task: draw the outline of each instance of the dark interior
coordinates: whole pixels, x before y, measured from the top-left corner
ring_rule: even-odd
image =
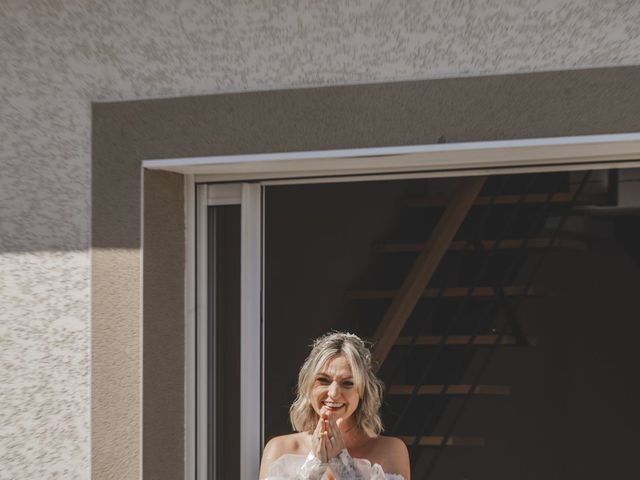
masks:
[[[208,478],[240,478],[240,297],[240,267],[241,207],[236,205],[208,207],[209,244],[208,257],[209,318],[208,341],[208,370],[210,374],[208,381],[208,395],[213,401],[209,402],[208,421],[208,443],[212,449],[209,456]]]
[[[501,387],[493,393],[437,395],[386,395],[383,410],[386,434],[415,438],[409,445],[413,478],[464,479],[614,478],[635,471],[635,405],[640,401],[635,368],[640,359],[635,343],[639,337],[640,287],[640,218],[635,211],[615,212],[615,191],[608,171],[490,176],[480,194],[488,203],[472,207],[454,238],[458,247],[447,252],[427,286],[434,294],[419,301],[401,334],[409,344],[395,346],[379,369],[385,385],[485,385]],[[458,179],[424,179],[267,187],[265,199],[265,439],[292,431],[287,417],[298,370],[314,338],[331,329],[349,330],[369,339],[389,306],[390,298],[359,299],[355,292],[399,288],[416,258],[416,251],[383,251],[390,246],[424,242],[441,217],[447,203],[417,206],[421,199],[450,199]],[[504,345],[418,345],[418,337],[445,338],[466,335],[475,340],[482,334],[510,342]],[[553,203],[550,196],[530,205],[522,200],[498,205],[497,197],[565,194],[570,200]],[[453,445],[419,445],[415,439],[423,436],[448,438]],[[506,239],[528,239],[518,248],[496,248]],[[467,294],[448,296],[448,287],[467,287]],[[492,289],[493,295],[475,296],[482,286]],[[532,239],[550,239],[548,245],[534,246]],[[508,289],[514,284],[522,288],[519,294]]]

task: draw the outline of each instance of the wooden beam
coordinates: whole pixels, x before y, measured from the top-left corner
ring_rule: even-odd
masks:
[[[485,446],[485,441],[483,437],[470,437],[452,436],[448,437],[446,442],[444,442],[444,436],[422,436],[418,444],[419,446],[432,447],[438,447],[442,446],[453,447],[457,446],[470,447],[481,447]],[[416,436],[401,436],[400,439],[404,441],[406,445],[410,446],[414,443]]]
[[[525,239],[505,239],[500,241],[496,247],[496,240],[483,240],[482,245],[484,249],[489,250],[495,248],[502,250],[507,250],[518,249],[524,246],[531,249],[540,249],[547,248],[553,239],[547,238],[534,238],[528,240],[525,245]],[[383,253],[407,253],[418,252],[422,250],[424,244],[420,243],[386,243],[373,246],[374,252]],[[556,239],[553,243],[553,248],[557,248],[577,250],[583,251],[587,250],[587,245],[584,241],[569,239]],[[478,249],[474,244],[466,246],[466,241],[462,240],[460,241],[453,241],[449,247],[449,251],[461,251],[466,248],[470,252]]]
[[[347,293],[348,298],[359,300],[384,299],[396,299],[402,294],[402,290],[388,289],[368,289],[364,290],[353,290]],[[447,287],[443,289],[437,288],[426,288],[416,298],[434,298],[440,296],[447,298],[454,297],[463,297],[469,294],[470,287]],[[494,287],[480,286],[474,288],[470,295],[474,297],[491,297],[497,294]],[[503,288],[505,295],[510,296],[518,296],[524,294],[525,286],[507,286]],[[552,295],[552,292],[542,290],[531,286],[526,293],[527,296],[543,295]]]
[[[375,367],[379,368],[386,358],[418,301],[423,294],[428,283],[485,182],[486,176],[466,177],[460,181],[456,194],[446,208],[408,275],[397,294],[394,293],[394,299],[373,336],[374,343],[373,358]]]
[[[559,204],[566,203],[575,203],[576,205],[599,204],[606,202],[607,199],[605,195],[591,194],[582,194],[575,202],[573,201],[574,193],[557,193],[550,195],[547,193],[534,193],[526,195],[522,202],[526,204],[537,204],[547,202]],[[406,207],[441,207],[446,205],[450,200],[447,198],[434,197],[430,198],[416,198],[408,199],[403,202]],[[492,204],[499,205],[506,205],[515,204],[521,202],[522,195],[515,194],[513,195],[496,195]],[[478,196],[473,205],[488,205],[491,201],[492,196]]]
[[[519,344],[514,336],[506,335],[501,336],[495,335],[479,335],[475,336],[467,335],[451,335],[449,336],[418,336],[415,343],[416,345],[427,346],[436,346],[441,344],[450,345],[484,345],[488,346],[495,345],[500,337],[499,345],[510,346]],[[399,346],[410,345],[412,337],[408,336],[400,336],[395,344]],[[534,347],[537,343],[537,338],[531,337],[527,337],[527,346]]]
[[[511,395],[511,390],[510,386],[494,385],[477,385],[472,389],[472,385],[465,384],[451,385],[439,385],[424,385],[420,386],[417,392],[418,395],[467,395],[471,394],[476,395]],[[387,395],[411,395],[415,389],[415,385],[391,385],[387,391]]]

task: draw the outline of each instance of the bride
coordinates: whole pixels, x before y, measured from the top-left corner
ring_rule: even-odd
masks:
[[[410,480],[410,470],[408,454],[405,444],[397,438],[381,436],[382,424],[379,414],[382,394],[382,384],[373,373],[371,365],[371,355],[364,342],[356,335],[338,332],[327,334],[317,339],[298,376],[297,397],[290,408],[290,418],[293,428],[298,432],[273,438],[265,445],[260,470],[260,480],[279,480],[288,479],[311,480],[391,480]]]

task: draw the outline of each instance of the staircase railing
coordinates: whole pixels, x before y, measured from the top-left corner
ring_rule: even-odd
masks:
[[[497,341],[491,346],[488,354],[483,360],[474,377],[471,389],[478,385],[481,378],[491,361],[501,340],[506,334],[509,329],[513,330],[514,325],[518,325],[516,314],[519,307],[526,296],[526,292],[532,287],[538,273],[564,226],[573,206],[585,187],[591,174],[591,171],[585,173],[578,187],[572,196],[571,201],[566,204],[565,209],[558,224],[554,230],[549,243],[540,254],[534,267],[529,274],[521,295],[511,299],[501,294],[497,295],[495,304],[501,306],[506,315],[507,319],[500,328],[497,334]],[[518,259],[512,263],[503,276],[503,283],[514,281],[527,258],[526,251],[528,240],[534,236],[536,231],[542,228],[547,217],[546,212],[550,204],[547,200],[544,204],[539,217],[540,221],[530,229],[520,249]],[[465,396],[450,423],[443,437],[442,446],[446,444],[462,415],[471,396]],[[430,462],[422,478],[428,478],[433,472],[444,450],[440,447]],[[473,349],[467,349],[467,364],[473,354]],[[502,286],[497,286],[498,290],[502,290]]]
[[[526,197],[535,184],[538,175],[534,175],[528,183],[524,192],[520,196],[503,227],[492,247],[489,255],[485,256],[483,264],[477,273],[467,293],[458,305],[455,313],[452,319],[448,324],[441,343],[437,346],[433,356],[422,371],[419,381],[414,387],[411,395],[397,419],[391,433],[396,435],[412,403],[415,399],[421,386],[425,384],[426,380],[435,368],[446,347],[446,339],[452,332],[462,317],[467,305],[473,296],[474,292],[499,248],[500,242],[507,234],[512,223],[524,204]],[[482,239],[484,228],[495,204],[495,200],[506,186],[507,178],[505,176],[499,190],[491,196],[483,214],[475,226],[473,234],[466,240],[465,251]],[[422,333],[427,322],[423,322],[413,337],[410,344],[409,350],[405,355],[405,359],[409,358],[416,345],[416,340]],[[414,453],[424,432],[414,438],[411,447],[411,453]],[[428,425],[436,412],[432,411],[424,423]],[[397,375],[399,369],[405,362],[399,362],[392,379]],[[441,295],[436,298],[437,302],[443,299]],[[445,398],[444,403],[448,402]]]

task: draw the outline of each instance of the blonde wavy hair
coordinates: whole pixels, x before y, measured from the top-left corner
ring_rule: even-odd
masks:
[[[371,353],[365,342],[356,335],[344,332],[331,332],[318,338],[313,342],[311,351],[300,369],[296,391],[296,398],[289,410],[291,424],[296,431],[312,432],[315,428],[318,421],[318,416],[313,408],[310,398],[310,394],[316,374],[327,361],[341,354],[345,356],[352,370],[354,383],[360,398],[359,404],[353,415],[357,427],[372,439],[376,437],[382,432],[383,427],[379,412],[382,402],[383,384],[376,376],[372,368]]]

